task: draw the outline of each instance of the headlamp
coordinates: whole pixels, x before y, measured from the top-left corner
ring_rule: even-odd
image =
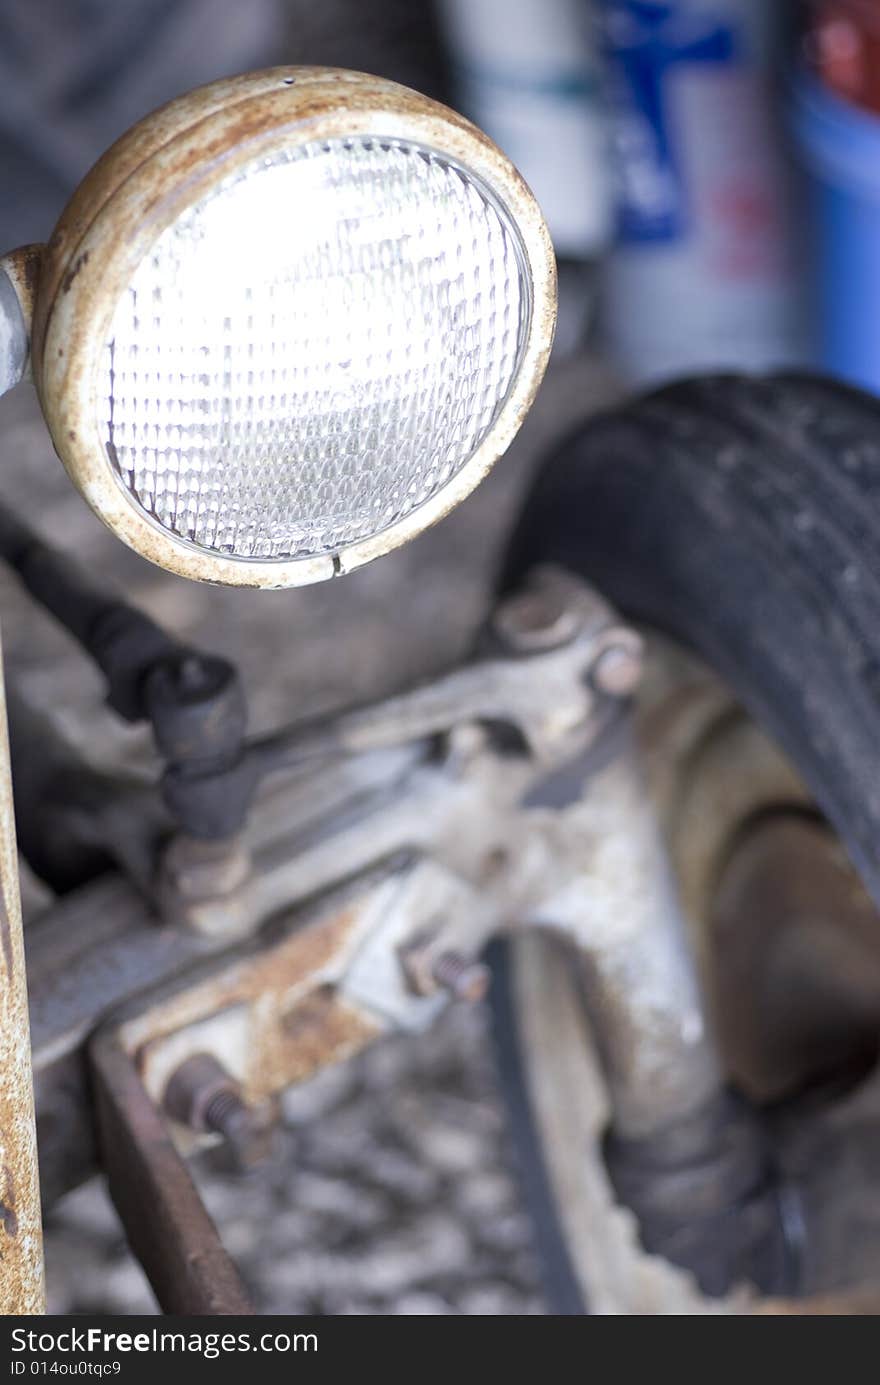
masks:
[[[284,68],[215,83],[166,105],[130,131],[100,160],[75,193],[42,255],[1,260],[31,328],[32,373],[56,450],[88,503],[121,539],[160,566],[185,576],[236,585],[279,587],[317,581],[352,569],[414,536],[464,499],[508,446],[530,404],[547,363],[555,316],[555,269],[547,231],[534,199],[510,162],[467,121],[424,97],[379,78],[318,68]]]

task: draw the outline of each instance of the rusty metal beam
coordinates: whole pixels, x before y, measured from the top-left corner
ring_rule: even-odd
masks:
[[[40,1204],[23,935],[4,690],[0,670],[0,1310],[4,1315],[41,1313],[45,1305]]]
[[[186,1165],[174,1145],[164,1119],[144,1087],[135,1064],[122,1047],[114,1031],[102,1031],[90,1045],[101,1156],[112,1197],[132,1249],[143,1266],[163,1311],[174,1315],[247,1315],[254,1312],[249,1296],[200,1197]]]

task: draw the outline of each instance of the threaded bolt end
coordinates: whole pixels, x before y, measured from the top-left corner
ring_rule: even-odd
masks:
[[[205,1105],[202,1115],[202,1120],[206,1129],[225,1135],[232,1133],[232,1127],[236,1126],[240,1130],[242,1121],[248,1120],[251,1114],[237,1090],[231,1085],[218,1090]]]
[[[483,999],[487,993],[490,980],[489,969],[483,964],[472,960],[455,951],[448,951],[438,957],[432,969],[432,976],[437,985],[448,991],[457,999],[475,1002]]]

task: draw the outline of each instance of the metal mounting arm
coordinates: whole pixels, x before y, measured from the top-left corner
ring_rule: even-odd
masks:
[[[40,245],[30,245],[0,257],[0,397],[30,375],[30,346],[31,324],[34,299],[44,247]]]

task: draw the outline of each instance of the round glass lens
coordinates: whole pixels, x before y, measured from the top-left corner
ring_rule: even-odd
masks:
[[[462,469],[489,433],[515,379],[528,329],[530,297],[520,236],[506,212],[473,175],[428,148],[375,136],[318,141],[252,164],[215,188],[160,235],[117,304],[101,360],[98,395],[99,427],[111,464],[134,501],[163,528],[200,548],[240,559],[278,561],[328,554],[388,529],[435,495]]]

